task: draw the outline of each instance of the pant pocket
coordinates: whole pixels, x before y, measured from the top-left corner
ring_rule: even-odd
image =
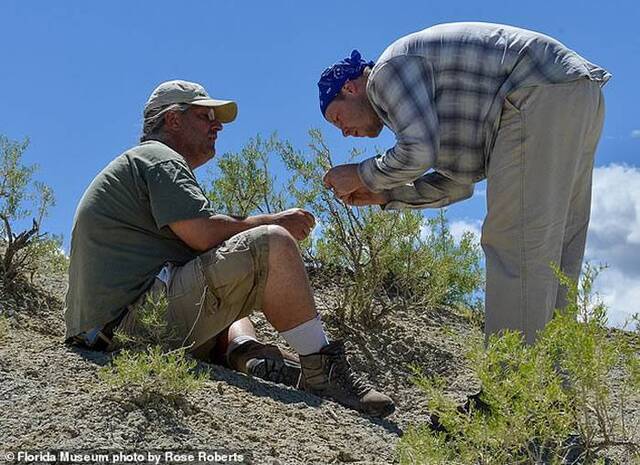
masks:
[[[212,251],[199,257],[201,263],[203,276],[206,283],[212,291],[220,300],[222,304],[233,294],[243,287],[242,283],[249,281],[253,282],[255,266],[253,254],[249,245],[246,240],[239,240],[222,246],[214,251]]]
[[[198,257],[179,267],[173,268],[173,272],[167,287],[167,297],[171,299],[176,299],[188,294],[195,292],[199,289],[203,289],[206,283],[204,276],[202,264]]]

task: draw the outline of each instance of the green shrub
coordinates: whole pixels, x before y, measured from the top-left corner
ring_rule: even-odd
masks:
[[[63,239],[61,235],[54,235],[52,234],[33,242],[29,248],[30,260],[23,265],[23,271],[28,274],[33,282],[34,275],[63,275],[67,273],[69,264],[69,257],[63,252]]]
[[[114,335],[114,340],[117,345],[122,348],[139,351],[144,350],[149,346],[158,346],[166,350],[171,350],[182,345],[174,330],[169,327],[167,320],[168,301],[165,293],[150,293],[145,296],[144,301],[138,304],[135,310],[135,315],[130,334],[117,330]]]
[[[413,210],[383,211],[378,207],[351,208],[338,200],[323,186],[322,179],[326,171],[334,164],[330,150],[325,144],[319,131],[311,130],[310,154],[295,151],[289,144],[281,144],[281,156],[290,172],[288,191],[298,204],[310,209],[319,218],[322,229],[307,253],[321,269],[339,268],[346,271],[349,279],[340,281],[341,292],[336,310],[341,318],[362,320],[370,324],[397,307],[428,308],[444,304],[467,303],[473,293],[482,283],[482,271],[480,267],[480,250],[470,234],[465,235],[460,244],[455,244],[449,230],[444,211],[440,211],[438,217],[425,222],[422,212]],[[353,149],[350,159],[362,155]]]
[[[136,309],[132,334],[117,331],[114,337],[117,344],[123,348],[113,359],[111,364],[100,369],[99,376],[101,380],[118,389],[124,389],[133,394],[137,401],[144,403],[156,398],[161,398],[175,401],[180,399],[185,395],[200,388],[206,377],[205,373],[195,374],[194,369],[198,363],[188,357],[185,347],[181,347],[180,340],[167,325],[167,300],[164,294],[149,294]]]
[[[66,258],[60,248],[62,241],[58,236],[48,237],[46,233],[41,233],[41,224],[48,211],[55,203],[53,192],[49,186],[33,180],[33,175],[37,169],[37,165],[23,165],[22,156],[28,145],[28,141],[16,142],[0,135],[0,250],[3,254],[0,258],[0,269],[5,285],[9,286],[19,276],[24,274],[33,275],[39,272],[51,272],[64,271],[66,267]],[[20,222],[31,216],[32,216],[31,228],[19,230]]]
[[[578,432],[588,449],[599,449],[615,443],[629,441],[629,433],[640,429],[640,424],[629,425],[623,408],[630,393],[640,393],[640,352],[637,342],[620,332],[613,332],[607,328],[606,306],[592,295],[593,283],[601,269],[586,265],[580,285],[574,283],[554,267],[562,285],[568,288],[569,305],[552,319],[539,343],[553,359],[567,379],[566,389],[573,402]],[[640,444],[634,444],[634,448],[640,453]]]
[[[283,194],[274,188],[275,180],[269,170],[268,157],[277,149],[278,143],[274,135],[267,141],[258,136],[253,139],[238,153],[227,153],[218,159],[218,171],[221,175],[216,175],[216,169],[212,173],[214,178],[211,182],[211,188],[208,192],[213,208],[225,213],[242,217],[257,213],[271,213],[285,209]]]
[[[433,284],[422,292],[435,295],[435,301],[449,305],[463,304],[467,306],[477,306],[479,302],[473,300],[476,293],[484,284],[484,273],[481,267],[481,250],[473,233],[467,231],[463,234],[459,244],[456,244],[448,226],[445,210],[441,209],[436,217],[427,221],[427,237],[425,241],[424,248],[430,252],[430,258],[425,266]]]
[[[482,284],[479,246],[466,234],[460,244],[454,244],[443,210],[437,218],[426,222],[420,211],[385,212],[378,207],[352,208],[339,201],[322,183],[323,176],[334,163],[331,152],[318,130],[310,130],[311,141],[307,152],[300,151],[287,142],[271,137],[267,142],[258,137],[250,142],[240,153],[225,154],[219,159],[209,195],[216,207],[227,213],[243,215],[272,212],[296,206],[307,209],[315,215],[318,226],[312,235],[301,243],[301,251],[308,264],[337,285],[338,293],[334,310],[340,318],[372,324],[398,306],[423,308],[441,305],[469,304],[471,296]],[[275,159],[284,166],[287,181],[279,182],[269,171],[269,159]],[[350,154],[352,159],[361,154],[355,150]]]
[[[99,372],[99,378],[104,382],[117,389],[125,389],[130,392],[134,392],[138,401],[145,403],[153,399],[162,398],[174,401],[181,399],[188,393],[196,391],[202,387],[206,378],[204,373],[197,374],[193,372],[198,362],[187,358],[183,348],[168,352],[164,352],[160,346],[151,346],[144,352],[132,352],[125,349],[114,358],[111,366],[101,368]]]
[[[458,411],[456,403],[444,395],[444,381],[426,377],[416,368],[416,382],[429,398],[429,410],[437,415],[450,436],[433,434],[427,427],[414,427],[399,443],[398,452],[401,463],[518,464],[542,463],[559,464],[570,455],[578,455],[582,463],[593,463],[597,453],[615,445],[625,447],[629,454],[639,454],[640,446],[633,434],[640,426],[635,419],[633,424],[624,409],[628,395],[640,392],[640,358],[636,339],[629,334],[606,328],[606,307],[593,297],[592,286],[599,269],[587,265],[579,286],[557,271],[560,280],[569,290],[569,305],[557,313],[533,346],[527,346],[518,332],[508,332],[491,338],[486,349],[481,345],[470,352],[470,362],[483,386],[481,399],[490,409],[471,408],[468,413]],[[574,446],[576,441],[582,446],[579,452]]]

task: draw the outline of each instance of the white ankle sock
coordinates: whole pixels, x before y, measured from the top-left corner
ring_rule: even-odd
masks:
[[[316,317],[289,330],[279,333],[297,353],[302,356],[318,352],[329,343],[321,321],[319,313]]]
[[[254,337],[246,335],[241,335],[243,336],[238,336],[231,340],[228,345],[225,357],[228,364],[229,360],[229,355],[237,348],[244,343],[250,341],[257,341]]]

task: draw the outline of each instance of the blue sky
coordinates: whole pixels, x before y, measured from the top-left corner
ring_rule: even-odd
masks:
[[[239,105],[239,119],[225,128],[218,141],[218,153],[238,150],[251,136],[275,132],[299,146],[305,145],[309,127],[323,128],[329,145],[338,155],[357,145],[372,154],[375,146],[383,148],[393,143],[393,135],[386,130],[376,141],[346,140],[324,122],[318,109],[316,81],[323,68],[358,47],[365,58],[375,60],[388,44],[406,34],[441,22],[478,21],[505,23],[540,31],[555,37],[594,62],[610,70],[614,76],[605,89],[607,105],[606,124],[596,160],[596,191],[603,196],[595,207],[587,258],[612,265],[603,293],[618,313],[631,312],[629,304],[640,301],[640,96],[638,81],[640,74],[640,2],[629,0],[608,3],[577,1],[506,2],[502,1],[408,2],[298,2],[128,1],[92,2],[72,0],[61,2],[3,0],[0,4],[0,36],[2,64],[0,75],[0,133],[12,139],[30,138],[31,143],[24,160],[41,165],[37,177],[52,186],[58,200],[43,228],[64,235],[67,248],[74,209],[87,184],[111,159],[138,141],[142,107],[152,89],[161,81],[179,78],[201,82],[214,97],[236,99]],[[473,199],[448,209],[456,230],[477,229],[485,213],[482,184]]]

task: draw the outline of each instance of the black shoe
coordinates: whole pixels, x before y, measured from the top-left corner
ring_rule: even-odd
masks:
[[[457,407],[458,412],[462,414],[468,415],[472,410],[483,414],[487,414],[491,412],[491,406],[482,400],[483,392],[481,388],[477,393],[467,396],[465,403]]]
[[[243,343],[230,353],[228,358],[228,362],[231,368],[252,376],[276,383],[284,384],[293,387],[297,387],[301,376],[301,371],[299,358],[295,355],[270,344],[264,344],[257,341],[250,340]]]
[[[491,411],[491,406],[481,399],[483,392],[481,388],[477,393],[467,396],[465,402],[457,407],[457,411],[462,415],[468,415],[472,410],[484,414],[489,414]],[[434,432],[441,432],[445,433],[445,438],[450,438],[447,429],[441,424],[439,416],[436,414],[430,414],[430,423],[429,428]]]
[[[280,359],[266,358],[253,358],[247,361],[246,368],[246,373],[252,376],[276,383],[282,384],[293,387],[297,387],[301,377],[301,368],[299,363],[284,358]]]

